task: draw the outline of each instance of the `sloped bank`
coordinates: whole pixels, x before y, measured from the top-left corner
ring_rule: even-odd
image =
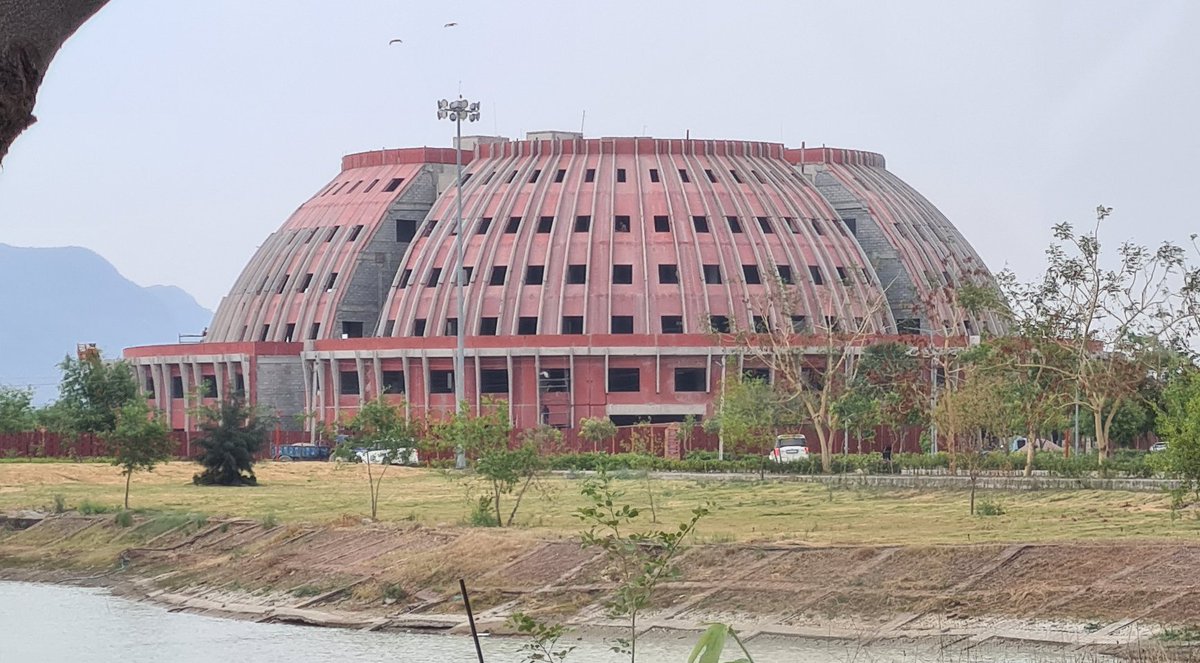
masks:
[[[518,610],[588,628],[612,628],[600,605],[612,588],[605,558],[569,539],[538,539],[523,531],[383,525],[309,526],[165,516],[118,527],[110,516],[67,515],[46,518],[26,528],[0,532],[0,571],[6,578],[103,584],[129,596],[154,600],[176,609],[266,621],[281,621],[350,628],[463,630],[467,624],[457,592],[457,579],[466,578],[482,629],[503,633],[505,617]],[[681,557],[682,576],[662,586],[653,611],[644,618],[645,629],[696,630],[709,621],[730,621],[750,637],[771,635],[864,641],[934,639],[949,649],[966,649],[991,640],[1035,642],[1070,648],[1108,649],[1150,639],[1165,625],[1200,624],[1200,545],[1137,542],[1100,544],[815,547],[739,544],[694,546]]]

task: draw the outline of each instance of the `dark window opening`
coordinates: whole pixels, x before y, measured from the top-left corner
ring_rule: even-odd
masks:
[[[762,230],[765,234],[773,234],[774,230],[769,218],[767,217],[757,217],[757,221],[760,226]]]
[[[422,337],[425,335],[426,329],[427,324],[426,319],[415,319],[413,327],[413,336]]]
[[[633,316],[612,316],[610,323],[610,333],[615,334],[633,334]]]
[[[521,316],[518,320],[518,324],[517,335],[537,335],[538,318],[534,316]]]
[[[339,376],[340,388],[339,394],[343,395],[359,395],[360,391],[359,378],[357,371],[341,371]]]
[[[752,169],[751,172],[753,176],[757,179],[759,183],[766,184],[766,179],[756,170]]]
[[[730,170],[730,173],[735,182],[742,185],[743,182],[736,170]]]
[[[771,384],[770,375],[770,370],[766,368],[757,367],[755,368],[747,368],[743,370],[742,377],[743,381],[755,381],[767,384]]]
[[[589,183],[594,182],[595,176],[595,169],[590,168],[585,170],[585,182]]]
[[[521,217],[510,217],[505,229],[505,234],[512,234],[517,233],[520,225]]]
[[[313,323],[310,329],[310,334],[309,339],[313,340],[317,339],[319,335],[321,326],[320,323]]]
[[[714,173],[711,169],[705,169],[705,173],[710,182],[715,183],[718,181]]]
[[[712,331],[718,333],[730,333],[730,322],[728,316],[722,315],[709,315],[709,325]]]
[[[337,232],[340,228],[340,226],[335,226],[331,228],[326,238],[326,242],[332,242]]]
[[[216,377],[212,375],[202,375],[199,386],[199,394],[201,398],[215,398],[218,396],[217,383]]]
[[[620,183],[626,182],[626,171],[622,168],[618,168],[616,171],[616,181]]]
[[[562,316],[561,333],[565,335],[579,335],[584,333],[584,322],[582,316]]]
[[[558,169],[555,176],[554,183],[562,183],[565,178],[566,169]]]
[[[437,219],[431,219],[424,227],[422,234],[423,237],[430,237],[433,233],[434,230],[437,223]]]
[[[610,367],[608,370],[608,392],[640,392],[640,368],[620,368]]]
[[[864,326],[864,318],[860,317],[855,317],[854,320],[855,327],[853,331],[856,333],[863,333],[867,331]]]
[[[485,217],[480,220],[480,222],[477,228],[477,234],[485,234],[489,229],[492,222],[492,217]]]
[[[612,268],[612,284],[632,284],[632,265],[615,264]]]
[[[705,368],[674,368],[675,392],[703,392],[707,391],[707,372]]]
[[[490,183],[494,176],[496,171],[494,170],[489,172],[485,175],[482,185],[486,185]]]
[[[678,172],[682,182],[686,183],[690,183],[690,179],[686,169],[679,169]]]
[[[241,373],[237,373],[234,377],[234,392],[236,395],[243,396],[245,393],[245,384],[244,377]]]
[[[325,288],[326,292],[330,292],[334,290],[338,277],[338,273],[335,272],[330,274],[327,280]]]
[[[290,274],[285,274],[282,279],[281,279],[277,290],[278,294],[283,294],[286,289],[287,282],[290,278]]]
[[[429,373],[430,378],[429,391],[432,394],[451,394],[455,393],[454,373],[450,370],[431,370]]]
[[[349,242],[357,241],[356,240],[361,233],[364,227],[363,225],[357,225],[353,227],[347,240]]]
[[[507,266],[493,266],[489,279],[489,285],[495,286],[502,285],[505,283],[507,272]]]
[[[847,272],[844,267],[839,266],[835,268],[840,281],[845,284],[848,284],[849,280]]]
[[[784,265],[778,265],[777,268],[780,282],[784,284],[793,284],[793,275],[790,266]]]
[[[380,386],[382,393],[391,394],[403,394],[406,392],[404,374],[403,370],[384,370],[381,376],[382,382]]]
[[[823,226],[819,220],[813,219],[811,222],[814,229],[817,235],[822,236],[825,234],[824,231]]]
[[[786,227],[793,233],[799,232],[798,228],[793,217],[783,217]]]
[[[482,317],[480,325],[480,335],[487,336],[492,336],[497,335],[498,327],[498,317]]]
[[[363,338],[363,322],[359,321],[354,321],[344,320],[342,323],[342,338]]]
[[[506,180],[506,183],[512,183],[517,175],[517,171],[513,170],[510,174]]]
[[[664,215],[656,215],[654,218],[654,228],[656,232],[670,232],[669,218]]]
[[[624,233],[630,232],[630,217],[626,215],[619,215],[614,217],[614,226],[615,232]]]
[[[739,220],[737,216],[727,216],[726,219],[731,232],[736,233],[743,233],[742,227]]]
[[[897,319],[897,325],[898,333],[902,335],[919,335],[922,333],[921,326],[921,320],[918,318],[908,318],[904,319]]]
[[[760,284],[761,280],[758,267],[754,265],[743,265],[742,267],[745,284]]]
[[[544,278],[544,266],[529,266],[526,271],[525,282],[526,285],[542,285]]]
[[[458,318],[447,318],[444,327],[444,335],[449,336],[456,336],[458,332]]]
[[[171,376],[171,399],[182,399],[184,396],[184,389],[182,376]]]
[[[384,187],[383,192],[392,192],[396,190],[402,183],[404,181],[403,178],[394,178],[389,181],[389,183]]]
[[[683,322],[682,316],[669,315],[665,316],[661,316],[661,326],[663,334],[680,334],[684,333]]]
[[[480,372],[480,392],[490,394],[509,392],[508,379],[509,374],[507,369],[482,369]]]
[[[318,228],[313,228],[310,232],[308,236],[305,241],[306,244],[311,242],[317,234],[319,230]]]
[[[311,284],[314,275],[311,273],[307,273],[303,278],[301,283],[298,288],[299,292],[303,293],[307,292]]]
[[[537,233],[545,234],[546,233],[550,233],[553,226],[553,216],[543,216],[539,218],[537,229]]]
[[[402,243],[410,242],[415,237],[417,226],[417,220],[409,219],[396,219],[396,241]]]
[[[819,266],[809,265],[808,267],[810,274],[810,276],[815,285],[823,285],[824,283],[822,272]]]
[[[587,232],[590,227],[590,216],[577,216],[575,221],[574,230],[576,232]]]
[[[678,265],[670,264],[660,264],[658,267],[658,272],[659,282],[665,284],[675,284],[679,283]]]
[[[433,268],[430,273],[426,285],[429,287],[433,287],[437,285],[439,281],[441,276],[442,270],[441,268]]]
[[[377,185],[380,180],[378,179],[374,179],[363,191],[364,194],[369,192]]]
[[[587,266],[582,264],[577,265],[569,265],[567,269],[567,284],[582,284],[586,283],[587,271]]]
[[[401,288],[406,288],[410,281],[412,273],[412,269],[405,269],[402,274],[398,287]]]
[[[702,269],[705,283],[710,284],[718,284],[722,283],[722,279],[721,275],[720,266],[716,264],[705,264]]]
[[[473,274],[473,266],[463,266],[461,278],[464,285],[471,283],[471,279]]]
[[[650,181],[657,184],[660,180],[658,169],[649,169],[649,173]]]
[[[527,183],[536,183],[539,178],[542,171],[539,169],[535,169],[532,173]]]
[[[571,383],[570,378],[570,369],[562,368],[548,368],[540,370],[538,383],[540,391],[554,393],[562,393],[569,392]]]
[[[383,332],[383,336],[388,337],[392,336],[395,328],[395,319],[390,319],[386,321],[385,326]]]
[[[826,330],[831,331],[839,331],[839,323],[837,318],[833,316],[826,316],[825,319]]]
[[[260,340],[261,342],[265,342],[268,340],[270,333],[270,324],[264,324],[261,329]]]
[[[292,342],[296,339],[294,338],[296,325],[295,323],[288,323],[285,328],[284,342]]]
[[[693,216],[692,218],[695,231],[699,233],[706,233],[710,232],[708,222],[706,216]]]
[[[769,333],[770,330],[768,322],[764,316],[754,315],[756,316],[752,316],[752,325],[755,333]]]
[[[953,281],[948,271],[942,271],[943,280],[946,285],[954,285]]]
[[[851,218],[847,219],[843,219],[843,223],[850,233],[856,235],[857,233],[857,223],[855,218]]]
[[[807,317],[803,315],[793,315],[791,318],[792,330],[796,333],[805,333],[808,329]]]

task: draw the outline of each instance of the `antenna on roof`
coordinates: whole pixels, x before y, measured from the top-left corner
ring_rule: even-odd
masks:
[[[689,139],[690,141],[690,129],[687,129],[685,132],[685,139]]]
[[[581,136],[584,132],[584,127],[586,119],[586,109],[582,110],[582,115],[580,129]]]

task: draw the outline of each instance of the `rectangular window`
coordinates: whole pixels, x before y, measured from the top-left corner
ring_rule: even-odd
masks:
[[[751,174],[757,179],[759,183],[765,184],[766,182],[765,178],[756,170],[751,169]]]
[[[810,274],[810,276],[815,285],[823,285],[824,283],[822,272],[819,266],[809,265],[808,267]]]
[[[825,235],[823,226],[818,219],[812,219],[811,223],[817,235],[821,236]]]
[[[692,218],[695,232],[700,233],[706,233],[710,232],[708,222],[706,216],[693,216]]]
[[[364,194],[369,192],[379,183],[380,179],[373,179],[372,181],[363,191]]]
[[[737,184],[742,184],[743,182],[736,170],[731,169],[730,172],[731,176]]]
[[[746,284],[757,284],[761,283],[758,267],[754,265],[742,265],[744,280]]]
[[[320,333],[320,323],[313,323],[310,328],[310,334],[309,336],[310,340],[314,340],[318,338]]]
[[[585,170],[585,182],[590,183],[594,182],[595,178],[595,169],[591,168]]]
[[[495,286],[502,285],[505,283],[507,272],[507,266],[493,266],[489,279],[489,285]]]
[[[216,377],[212,375],[202,375],[199,387],[199,394],[201,398],[216,398],[218,394]]]
[[[444,327],[444,336],[457,336],[458,330],[458,322],[457,318],[447,318]]]
[[[506,234],[513,234],[517,233],[520,225],[521,217],[510,217],[506,226],[505,231]]]
[[[610,367],[608,370],[608,392],[626,392],[635,393],[641,391],[640,384],[640,368],[622,368]]]
[[[171,376],[171,399],[182,399],[184,396],[184,389],[182,376]]]
[[[534,316],[521,316],[518,320],[518,324],[517,335],[536,335],[538,318]]]
[[[654,218],[654,228],[656,232],[670,232],[669,218],[664,215],[656,215]]]
[[[450,370],[432,370],[429,372],[430,378],[429,392],[432,394],[451,394],[455,393],[454,373]]]
[[[363,338],[363,322],[359,321],[354,321],[344,320],[342,323],[342,338]]]
[[[555,176],[554,183],[562,183],[565,178],[566,169],[558,169]]]
[[[624,264],[614,264],[612,268],[612,284],[632,284],[632,265]]]
[[[352,242],[356,240],[360,234],[364,227],[363,225],[355,225],[352,229],[347,241]]]
[[[517,170],[513,170],[510,174],[506,180],[506,183],[511,183],[514,181],[517,174]]]
[[[509,391],[508,381],[509,375],[507,369],[482,369],[480,372],[480,392],[485,394],[508,393]]]
[[[337,281],[338,273],[334,272],[329,275],[327,280],[325,288],[326,292],[330,292],[334,290]]]
[[[802,315],[793,315],[791,318],[792,330],[796,333],[805,333],[808,329],[808,324],[806,316]]]
[[[720,333],[730,333],[730,325],[728,316],[722,315],[709,315],[709,325],[713,332]]]
[[[390,319],[386,321],[385,326],[383,332],[383,336],[387,337],[391,337],[395,329],[395,319]]]
[[[793,233],[799,232],[798,228],[793,217],[783,217],[786,227]]]
[[[303,278],[298,288],[299,292],[303,293],[307,292],[311,284],[313,277],[313,273],[307,273]]]
[[[855,218],[849,218],[847,219],[843,219],[843,223],[848,230],[851,234],[856,235],[857,227],[857,223]]]
[[[574,232],[587,232],[590,227],[590,216],[577,216],[574,227]]]
[[[665,284],[675,284],[679,283],[679,277],[677,265],[671,264],[660,264],[658,267],[659,282]]]
[[[684,333],[682,316],[669,315],[667,316],[661,316],[661,328],[663,334],[680,334]]]
[[[756,315],[752,317],[752,324],[755,333],[769,333],[769,326],[765,317]]]
[[[357,371],[341,371],[339,377],[341,395],[359,395],[360,391],[359,378]]]
[[[584,328],[583,316],[563,316],[561,328],[561,333],[565,335],[578,335],[583,334]]]
[[[848,284],[849,280],[848,275],[844,267],[839,266],[835,268],[839,279],[843,284]]]
[[[532,173],[528,181],[530,183],[536,183],[539,178],[542,171],[539,169],[535,169]]]
[[[922,333],[921,326],[921,320],[918,318],[909,318],[905,319],[897,319],[897,325],[898,333],[902,335],[919,335]]]
[[[234,393],[239,396],[244,396],[245,392],[245,385],[244,376],[240,373],[236,373],[234,381]]]
[[[838,319],[833,316],[826,316],[825,319],[826,330],[831,331],[839,331],[839,326]]]
[[[657,169],[649,169],[649,175],[651,183],[657,183],[660,181],[659,172]]]
[[[726,218],[730,229],[732,233],[742,233],[743,231],[742,227],[739,220],[737,216],[727,216]]]
[[[489,184],[493,178],[496,172],[497,171],[493,170],[487,173],[484,178],[483,183],[485,185]]]
[[[626,182],[626,171],[622,168],[618,168],[616,171],[616,180],[618,183],[622,183]]]
[[[773,234],[774,230],[771,223],[769,217],[757,217],[757,221],[760,226],[762,230],[765,234]]]
[[[392,192],[396,190],[402,183],[404,181],[403,178],[392,178],[389,182],[383,189],[384,192]]]
[[[793,274],[790,266],[786,265],[777,265],[778,275],[780,282],[784,284],[793,284]]]
[[[526,271],[525,282],[526,285],[542,285],[544,278],[544,266],[529,266]]]
[[[498,318],[494,317],[482,317],[480,324],[480,335],[485,336],[493,336],[497,334],[498,326]]]
[[[295,340],[294,336],[296,327],[295,323],[288,323],[285,328],[284,342],[292,342]]]
[[[582,284],[586,283],[587,271],[587,266],[582,264],[577,265],[569,265],[567,269],[567,284]]]
[[[492,217],[485,217],[481,219],[479,224],[477,228],[477,234],[485,234],[489,229],[492,222]]]
[[[566,368],[547,368],[540,371],[538,384],[540,391],[551,393],[566,393],[570,391],[571,384],[570,375],[570,370]]]
[[[413,327],[413,336],[422,337],[425,335],[427,323],[426,319],[415,319]]]
[[[719,265],[715,264],[705,264],[703,267],[703,275],[705,283],[710,284],[718,284],[722,283],[722,279]]]
[[[630,217],[626,215],[618,215],[614,217],[614,231],[620,233],[626,233],[630,232]]]
[[[674,368],[675,392],[703,392],[707,391],[707,372],[705,368]]]
[[[331,228],[326,238],[326,242],[332,242],[335,236],[340,228],[340,226],[335,226]]]
[[[433,287],[437,285],[439,281],[441,276],[442,270],[441,268],[433,268],[430,273],[426,283],[427,287]]]
[[[412,273],[412,269],[405,269],[402,274],[398,287],[401,288],[406,288],[410,282]]]
[[[396,241],[400,243],[405,243],[410,242],[415,237],[418,221],[413,219],[397,219],[395,223],[396,225]]]
[[[711,169],[705,169],[705,173],[707,177],[711,183],[716,183],[717,179],[714,173]]]
[[[615,316],[611,316],[610,327],[610,333],[615,334],[633,334],[633,316]]]
[[[260,340],[262,342],[266,342],[270,335],[270,324],[264,324],[261,329]]]
[[[404,394],[406,391],[405,387],[404,372],[401,370],[383,370],[382,376],[381,392],[388,394]]]
[[[683,183],[690,183],[690,179],[688,173],[686,169],[678,169],[678,173]]]
[[[431,219],[425,226],[422,233],[422,237],[429,237],[432,235],[437,223],[437,219]]]
[[[550,233],[553,226],[553,216],[541,216],[539,219],[537,229],[537,233],[544,234]]]
[[[771,384],[770,375],[770,370],[766,368],[744,368],[742,376],[745,381],[755,381],[767,384]]]
[[[283,294],[286,289],[287,282],[290,278],[290,274],[285,274],[282,279],[281,279],[277,290],[278,294]]]

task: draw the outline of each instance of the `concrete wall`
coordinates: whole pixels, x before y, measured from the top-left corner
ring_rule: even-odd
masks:
[[[256,360],[256,401],[258,405],[279,417],[279,427],[286,431],[302,430],[304,426],[297,416],[304,413],[304,398],[305,388],[303,376],[303,364],[298,356],[259,356]]]

